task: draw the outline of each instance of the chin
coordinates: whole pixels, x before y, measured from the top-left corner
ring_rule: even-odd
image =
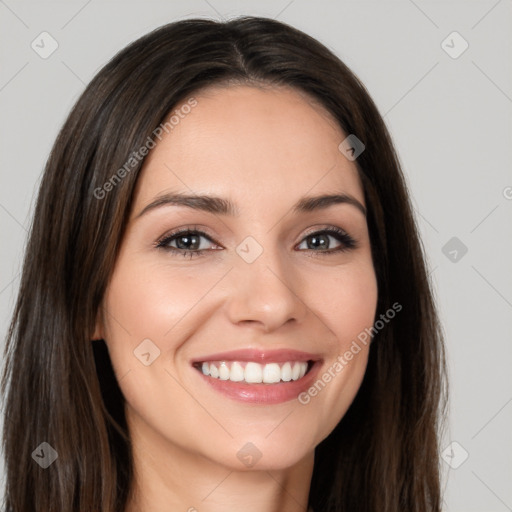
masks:
[[[268,435],[268,430],[258,433],[237,436],[219,448],[219,452],[211,454],[214,461],[223,465],[231,470],[242,471],[260,470],[265,471],[271,470],[275,471],[290,468],[300,463],[314,453],[315,444],[312,434],[315,430],[312,426],[305,435],[296,430],[285,429],[277,434],[279,427],[273,432]],[[218,456],[221,450],[224,454],[220,460]]]

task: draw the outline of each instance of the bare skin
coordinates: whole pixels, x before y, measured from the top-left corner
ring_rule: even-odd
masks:
[[[127,512],[182,512],[289,512],[306,511],[316,446],[331,432],[349,408],[359,388],[366,369],[369,345],[363,347],[339,372],[332,368],[359,333],[373,324],[377,300],[377,287],[365,214],[355,203],[366,206],[356,166],[337,149],[346,136],[323,109],[292,89],[231,86],[196,93],[197,106],[150,151],[139,179],[128,227],[105,297],[94,337],[105,339],[119,383],[126,400],[126,414],[134,451],[136,479]],[[262,350],[291,349],[315,354],[320,359],[318,377],[331,370],[330,381],[305,404],[295,398],[272,404],[235,401],[212,387],[191,361],[197,357],[243,348]],[[158,197],[171,192],[212,195],[231,200],[239,210],[237,216],[195,210],[181,205],[165,204],[142,211]],[[306,212],[295,212],[292,207],[301,197],[343,193],[354,200]],[[157,247],[158,243],[178,227],[204,231],[208,236],[197,235],[199,255],[183,257],[184,235]],[[249,236],[257,244],[241,246],[250,252],[261,248],[261,254],[249,264],[236,249]],[[342,229],[355,243],[331,234],[320,234],[320,247],[312,243],[316,233],[331,227]],[[134,353],[144,339],[152,360],[147,366]],[[248,449],[253,465],[246,463]]]

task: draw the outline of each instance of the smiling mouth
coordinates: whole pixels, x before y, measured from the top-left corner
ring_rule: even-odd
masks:
[[[297,381],[304,377],[312,368],[314,362],[312,360],[306,361],[296,361],[274,362],[263,364],[257,362],[247,361],[209,361],[197,362],[192,365],[204,375],[213,379],[250,384],[273,384],[284,383],[292,381]]]

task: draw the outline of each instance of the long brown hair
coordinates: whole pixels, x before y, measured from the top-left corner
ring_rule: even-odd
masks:
[[[100,197],[97,192],[152,135],[177,104],[205,87],[230,83],[288,85],[320,102],[334,117],[345,134],[355,134],[367,148],[356,161],[364,189],[368,213],[367,217],[379,292],[377,316],[399,303],[404,309],[373,338],[365,378],[351,407],[331,434],[317,447],[309,501],[316,511],[399,512],[440,512],[442,499],[438,444],[446,409],[447,389],[443,343],[423,253],[399,162],[383,120],[363,85],[335,55],[313,38],[285,24],[265,18],[243,17],[225,22],[191,19],[162,26],[123,49],[96,75],[76,103],[59,134],[45,167],[26,251],[20,289],[5,350],[6,359],[1,390],[6,401],[3,440],[6,468],[5,509],[9,512],[123,512],[133,480],[131,449],[124,414],[124,399],[115,378],[104,341],[91,342],[95,322],[123,235],[141,162],[125,173],[120,181]],[[54,448],[59,458],[44,470],[32,454],[45,442]]]

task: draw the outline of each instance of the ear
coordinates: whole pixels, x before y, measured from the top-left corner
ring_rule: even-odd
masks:
[[[92,341],[97,340],[103,340],[104,338],[104,323],[102,311],[103,313],[102,307],[101,306],[98,310],[98,311],[95,324],[95,328],[92,337]]]

